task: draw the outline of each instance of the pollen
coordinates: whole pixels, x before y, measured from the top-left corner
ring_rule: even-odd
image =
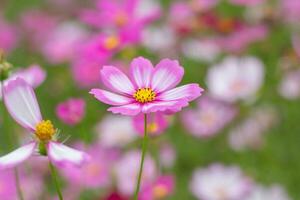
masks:
[[[154,100],[155,100],[156,94],[151,88],[141,88],[139,89],[135,92],[133,96],[137,102],[144,103],[150,102]]]
[[[55,134],[55,130],[53,125],[51,121],[50,120],[46,120],[44,121],[43,119],[43,121],[38,124],[37,123],[35,134],[39,140],[44,142],[47,141],[51,140],[54,134]]]
[[[151,133],[154,133],[158,131],[158,124],[154,122],[153,123],[149,123],[147,127],[148,127],[148,131]]]
[[[106,49],[111,50],[117,47],[120,43],[120,41],[118,37],[116,36],[110,36],[106,38],[104,42],[104,45]]]

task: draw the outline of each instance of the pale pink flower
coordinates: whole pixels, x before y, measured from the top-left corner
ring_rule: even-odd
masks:
[[[285,19],[290,22],[295,22],[295,23],[299,22],[300,16],[300,11],[299,13],[300,7],[300,1],[298,0],[280,0],[279,3],[280,3],[281,13],[281,17]]]
[[[136,185],[137,177],[140,165],[140,160],[141,152],[139,151],[133,150],[131,151],[126,153],[116,164],[114,169],[115,171],[117,188],[120,193],[125,195],[129,195],[133,194]],[[156,166],[154,161],[148,154],[145,159],[143,172],[142,177],[141,188],[142,188],[146,185],[154,181],[156,176],[157,172]]]
[[[16,47],[18,38],[17,32],[16,28],[12,25],[8,23],[0,16],[0,49],[4,49],[6,52],[10,52],[11,51]]]
[[[15,177],[13,171],[14,170],[7,170],[3,171],[0,171],[0,195],[1,199],[3,199],[12,200],[17,199],[17,191],[15,185]]]
[[[130,68],[130,73],[131,81],[125,74],[115,67],[111,66],[104,66],[101,73],[102,82],[115,93],[100,89],[93,89],[89,92],[94,95],[98,100],[110,105],[113,105],[107,110],[116,114],[119,113],[125,115],[136,115],[142,112],[145,114],[159,111],[164,112],[171,111],[175,112],[180,110],[184,107],[188,105],[188,102],[193,100],[200,96],[203,91],[198,84],[188,84],[180,87],[174,88],[181,80],[185,70],[179,65],[178,61],[166,59],[161,60],[154,68],[149,60],[139,57],[132,61]]]
[[[281,186],[277,184],[274,184],[268,187],[257,185],[253,188],[251,193],[244,199],[246,200],[291,200],[287,193],[282,186]]]
[[[85,114],[85,107],[86,105],[84,99],[80,98],[71,98],[66,101],[61,103],[57,105],[56,110],[56,114],[60,120],[67,124],[71,125],[75,125],[81,122]]]
[[[152,113],[148,115],[147,129],[148,133],[152,136],[159,135],[163,133],[165,131],[169,124],[169,123],[167,118],[168,117],[161,113]],[[140,136],[143,136],[144,134],[144,118],[143,114],[139,114],[133,118],[133,125]]]
[[[32,65],[25,69],[20,69],[11,74],[8,79],[4,81],[4,85],[5,85],[11,80],[18,79],[16,78],[21,78],[24,80],[33,87],[37,87],[44,82],[44,81],[46,77],[46,71],[42,69],[39,65]],[[0,92],[0,99],[2,99],[2,92]],[[0,82],[0,90],[2,90],[2,86]]]
[[[133,126],[132,121],[129,117],[123,116],[108,115],[98,124],[96,128],[96,133],[97,131],[99,139],[99,143],[101,146],[108,147],[124,147],[138,138],[138,136]]]
[[[86,30],[78,24],[74,22],[64,22],[58,26],[53,30],[51,32],[45,42],[42,43],[42,52],[44,56],[50,63],[57,64],[70,61],[73,58],[79,55],[76,55],[76,49],[79,44],[84,41],[87,36],[88,35]]]
[[[239,168],[235,166],[231,166],[227,167],[220,164],[214,164],[205,169],[198,169],[194,172],[190,186],[190,188],[193,194],[197,199],[206,200],[237,200],[244,199],[250,191],[252,186],[252,181],[246,176],[243,173]]]
[[[197,137],[210,137],[218,133],[222,129],[229,123],[231,122],[236,115],[236,109],[231,105],[227,103],[216,100],[209,97],[205,97],[198,100],[197,105],[198,105],[196,109],[191,109],[183,111],[181,118],[184,125],[187,130],[193,135]]]
[[[175,147],[168,143],[163,143],[165,144],[162,144],[159,150],[159,157],[160,165],[165,168],[169,168],[173,167],[176,159],[176,152]]]
[[[34,154],[38,149],[40,154],[46,154],[50,161],[59,166],[65,166],[71,164],[78,166],[80,166],[90,158],[86,153],[71,148],[57,142],[57,130],[55,130],[50,120],[43,120],[37,100],[33,89],[25,80],[18,78],[8,82],[3,89],[4,95],[4,102],[8,111],[11,115],[19,124],[32,133],[33,140],[27,144],[4,156],[0,157],[0,169],[12,168],[20,164]],[[44,144],[46,151],[41,149],[41,144]]]
[[[248,100],[255,97],[256,93],[260,88],[263,82],[264,78],[264,66],[261,61],[254,57],[242,57],[240,58],[231,56],[226,58],[220,63],[211,67],[208,72],[207,81],[208,89],[212,96],[225,101],[234,102],[238,100]]]
[[[278,90],[279,90],[280,95],[287,99],[296,99],[300,97],[300,70],[295,70],[297,71],[292,71],[285,74],[284,74],[283,78],[280,83]]]
[[[231,3],[234,4],[246,6],[254,6],[258,4],[262,3],[266,0],[230,0]]]
[[[144,188],[141,192],[139,196],[139,200],[158,200],[168,198],[166,197],[170,196],[174,189],[174,186],[175,182],[173,177],[171,176],[160,176],[155,181]]]

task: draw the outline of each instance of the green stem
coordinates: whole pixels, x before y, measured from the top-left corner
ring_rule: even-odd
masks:
[[[54,182],[56,189],[59,199],[59,200],[63,200],[63,197],[58,183],[57,174],[55,169],[50,160],[49,162],[49,166]]]
[[[20,184],[19,173],[17,167],[16,168],[15,166],[14,171],[15,178],[17,191],[19,199],[20,200],[24,200],[23,194],[21,189]]]
[[[138,198],[139,191],[140,189],[141,181],[143,170],[144,162],[147,149],[148,143],[147,125],[147,116],[145,113],[144,118],[144,134],[142,148],[142,153],[140,166],[137,182],[136,188],[134,196],[134,200],[137,200]]]

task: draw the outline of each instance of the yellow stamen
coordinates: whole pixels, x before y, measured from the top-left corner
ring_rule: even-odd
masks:
[[[149,123],[147,127],[148,127],[149,134],[150,133],[154,133],[158,130],[158,126],[157,123],[153,122],[154,123]]]
[[[151,88],[142,88],[140,89],[139,89],[135,92],[133,96],[135,99],[137,101],[141,103],[145,103],[150,102],[154,100],[155,100],[156,94]]]
[[[51,140],[54,134],[55,134],[55,130],[53,125],[51,121],[49,120],[44,121],[43,119],[43,121],[38,124],[37,123],[35,134],[39,140],[45,142]]]
[[[106,49],[111,50],[117,47],[120,43],[120,41],[118,37],[114,36],[110,36],[106,38],[104,42],[104,45]]]
[[[168,192],[165,186],[161,185],[158,185],[154,187],[153,190],[153,195],[155,199],[161,199],[167,196]]]

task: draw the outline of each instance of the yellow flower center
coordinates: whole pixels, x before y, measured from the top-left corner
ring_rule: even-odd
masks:
[[[147,127],[148,127],[148,131],[151,133],[155,133],[158,129],[158,124],[154,122],[153,123],[149,123]]]
[[[106,49],[111,50],[117,47],[120,43],[120,41],[118,37],[116,36],[110,36],[106,38],[104,42],[104,45]]]
[[[45,120],[41,121],[38,125],[37,123],[35,134],[39,140],[44,142],[47,141],[51,140],[54,134],[55,134],[55,130],[53,125],[51,121],[49,120],[47,120],[43,121]]]
[[[135,99],[137,101],[141,103],[145,103],[150,102],[154,100],[155,100],[156,94],[151,88],[142,88],[140,89],[139,89],[135,92],[133,96]]]
[[[161,185],[158,185],[154,187],[153,190],[153,195],[155,199],[161,199],[167,196],[168,192],[165,186]]]

